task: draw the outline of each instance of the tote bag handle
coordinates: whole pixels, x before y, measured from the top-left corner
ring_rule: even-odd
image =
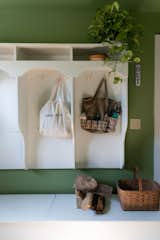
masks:
[[[105,97],[108,98],[108,91],[107,86],[106,77],[104,74],[104,76],[100,82],[95,93],[94,98],[93,96],[94,99],[97,98],[97,97],[99,93],[101,88],[102,88],[102,84],[104,84],[105,90]]]
[[[52,101],[58,97],[59,96],[61,96],[61,99],[64,100],[63,85],[63,81],[62,77],[59,77],[56,84],[55,85],[52,90],[50,97],[50,101]]]

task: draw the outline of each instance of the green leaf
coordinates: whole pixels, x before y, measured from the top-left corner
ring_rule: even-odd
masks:
[[[142,60],[138,57],[136,57],[132,60],[136,63],[140,63],[141,61]]]
[[[111,58],[107,57],[104,59],[104,63],[106,63],[110,61],[110,59]]]
[[[122,55],[120,59],[120,60],[123,64],[124,62],[128,62],[128,57],[126,55]]]
[[[126,56],[129,58],[127,59],[131,59],[133,55],[133,52],[131,50],[127,50],[129,51],[126,51]]]
[[[121,83],[123,81],[121,77],[115,76],[114,79],[113,83],[116,84]]]
[[[115,9],[117,11],[119,11],[119,4],[116,0],[115,2],[113,2],[112,6],[112,10]]]

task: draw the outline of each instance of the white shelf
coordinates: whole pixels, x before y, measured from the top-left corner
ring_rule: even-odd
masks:
[[[11,61],[19,60],[24,61],[70,61],[74,61],[89,60],[89,56],[90,54],[103,53],[107,53],[107,48],[109,47],[102,45],[104,44],[53,44],[25,43],[24,44],[20,43],[13,43],[8,44],[2,43],[0,45],[0,61],[6,60]]]
[[[60,194],[56,195],[52,194],[16,194],[10,195],[0,195],[0,223],[7,222],[21,222],[44,221],[106,221],[111,221],[115,222],[120,221],[160,221],[160,211],[136,211],[128,212],[122,210],[117,196],[116,195],[112,197],[111,204],[109,210],[105,214],[101,215],[96,215],[92,210],[84,211],[76,208],[76,200],[75,195],[71,194]]]

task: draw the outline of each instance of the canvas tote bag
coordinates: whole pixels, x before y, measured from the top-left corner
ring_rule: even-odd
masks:
[[[81,128],[87,131],[94,133],[101,133],[114,132],[117,124],[118,118],[121,113],[121,103],[114,100],[108,98],[107,81],[106,76],[104,76],[100,82],[94,95],[94,96],[89,97],[85,98],[82,99],[82,109],[80,118]],[[100,97],[100,91],[103,85],[104,85],[104,93],[103,97]]]
[[[60,78],[57,83],[53,90],[50,98],[46,104],[44,105],[40,111],[40,134],[43,136],[58,138],[71,138],[72,136],[72,131],[71,114],[64,97],[64,82],[62,78]]]
[[[103,120],[105,112],[107,112],[108,104],[108,94],[106,81],[106,77],[104,76],[100,82],[93,97],[91,97],[83,98],[82,103],[82,112],[85,112],[87,116],[87,119],[92,120],[97,120],[95,119],[99,118],[99,120]],[[99,96],[100,92],[101,89],[104,84],[104,91],[105,89],[104,96],[102,97]]]

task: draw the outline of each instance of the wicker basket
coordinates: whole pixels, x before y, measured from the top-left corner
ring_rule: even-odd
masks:
[[[121,180],[120,179],[117,185],[118,194],[119,196],[122,209],[126,211],[152,211],[159,210],[160,190],[160,185],[157,183],[153,181],[149,180],[143,180],[140,178],[136,179],[130,180],[127,179]]]

